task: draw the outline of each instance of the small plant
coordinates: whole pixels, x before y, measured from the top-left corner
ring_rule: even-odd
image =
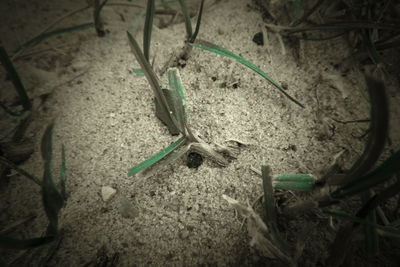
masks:
[[[394,226],[398,225],[398,221],[391,222],[387,221],[386,225],[377,224],[376,211],[380,209],[379,205],[388,199],[397,196],[400,192],[399,176],[395,183],[380,189],[378,193],[374,193],[373,188],[384,184],[400,171],[400,151],[394,152],[392,156],[387,159],[375,169],[371,170],[380,156],[386,141],[388,129],[388,108],[383,83],[371,77],[367,77],[366,81],[371,103],[371,121],[369,138],[363,153],[350,169],[343,174],[336,174],[338,157],[323,177],[319,179],[310,187],[315,193],[309,200],[298,202],[283,209],[283,214],[294,216],[303,213],[307,213],[319,208],[323,213],[350,221],[349,223],[339,229],[335,239],[330,248],[330,255],[326,262],[326,266],[340,266],[344,260],[351,244],[352,239],[361,225],[364,229],[364,235],[360,236],[365,240],[367,255],[372,256],[376,255],[378,251],[378,237],[400,238],[400,231]],[[275,217],[268,214],[274,214],[270,203],[275,203],[271,198],[273,185],[277,188],[279,181],[263,176],[264,195],[267,208],[267,221],[271,223],[270,228],[273,234]],[[355,196],[361,197],[362,204],[358,211],[353,216],[340,210],[327,208],[333,205],[337,205]],[[379,216],[384,216],[382,209]],[[275,232],[275,236],[279,236],[279,232]],[[275,240],[276,244],[280,244],[279,240]],[[287,185],[281,185],[281,190]],[[290,188],[295,191],[296,186]],[[302,188],[306,187],[305,183]]]
[[[395,48],[400,46],[397,37],[400,30],[395,19],[395,2],[391,1],[326,1],[320,0],[305,4],[311,1],[295,0],[293,8],[293,19],[289,26],[285,26],[270,24],[266,24],[267,28],[277,31],[286,36],[292,36],[301,39],[315,41],[332,39],[346,35],[348,35],[350,43],[358,52],[353,55],[363,60],[367,57],[378,67],[383,67],[384,63],[380,53],[385,50]],[[311,21],[312,14],[317,14],[318,22]],[[310,4],[310,8],[304,8]],[[327,32],[333,33],[327,36]]]
[[[197,48],[218,54],[235,60],[254,71],[265,79],[270,83],[294,103],[303,108],[305,107],[302,104],[287,93],[285,91],[282,86],[275,81],[266,73],[255,65],[243,58],[233,53],[222,47],[216,45],[210,42],[203,40],[199,40],[191,45]]]
[[[101,20],[100,14],[102,9],[107,2],[109,0],[103,0],[101,3],[100,0],[94,0],[94,7],[93,11],[94,17],[94,27],[95,25],[96,32],[99,37],[103,37],[105,35],[104,26]]]
[[[22,175],[27,177],[33,181],[41,187],[43,204],[49,223],[44,237],[25,239],[19,239],[11,237],[7,235],[0,234],[0,247],[8,249],[27,249],[43,245],[56,240],[60,240],[60,232],[58,219],[61,208],[65,205],[67,198],[65,187],[66,181],[66,169],[65,150],[63,145],[62,148],[62,160],[60,168],[60,182],[58,185],[54,183],[52,168],[52,134],[54,125],[50,124],[46,129],[41,141],[41,152],[44,163],[44,168],[43,179],[40,181],[39,179],[25,171],[3,157],[0,157],[0,164],[2,164],[12,168]]]
[[[192,131],[188,124],[184,89],[177,69],[172,69],[168,71],[168,79],[170,89],[161,89],[159,80],[141,51],[138,44],[131,34],[127,32],[132,51],[144,71],[146,77],[155,95],[156,109],[156,115],[168,128],[171,134],[175,135],[180,134],[183,136],[151,158],[130,169],[127,175],[132,176],[153,165],[169,155],[169,160],[164,161],[165,164],[179,157],[190,150],[193,150],[203,155],[211,158],[221,165],[226,166],[228,162],[220,153],[230,153],[229,149],[219,146],[216,151],[208,144],[201,139],[197,134]]]
[[[181,7],[182,12],[184,16],[185,25],[186,29],[187,36],[187,40],[189,43],[193,43],[196,39],[197,36],[199,32],[202,16],[204,5],[205,0],[201,0],[195,30],[193,33],[190,16],[186,3],[186,0],[178,0],[179,3]]]
[[[32,105],[26,92],[26,90],[15,68],[4,47],[3,47],[0,42],[0,61],[6,70],[9,76],[12,81],[17,92],[20,98],[23,108],[23,112],[14,112],[10,110],[7,106],[0,102],[0,106],[9,114],[15,116],[19,116],[23,114],[24,114],[24,112],[30,111],[32,107]]]

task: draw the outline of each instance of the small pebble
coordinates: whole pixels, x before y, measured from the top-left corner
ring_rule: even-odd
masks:
[[[103,186],[101,189],[101,195],[104,202],[107,202],[108,201],[116,194],[116,190],[114,188],[107,186]]]

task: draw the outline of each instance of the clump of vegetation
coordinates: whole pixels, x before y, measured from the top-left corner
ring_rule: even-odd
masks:
[[[57,185],[54,181],[52,167],[52,134],[54,125],[50,124],[46,129],[41,141],[41,152],[44,163],[44,168],[43,177],[41,180],[33,175],[25,171],[4,157],[0,156],[0,164],[13,169],[23,176],[28,178],[41,187],[43,206],[49,222],[44,236],[26,239],[21,239],[9,236],[9,232],[12,232],[16,226],[12,226],[9,231],[6,229],[0,232],[0,247],[7,249],[12,249],[23,250],[41,246],[52,242],[53,245],[49,248],[49,253],[46,258],[41,259],[42,263],[47,261],[55,250],[62,238],[58,220],[61,209],[64,207],[67,199],[66,186],[66,163],[64,146],[62,146],[62,160],[60,168],[60,181]],[[0,261],[3,265],[7,266],[7,263]]]

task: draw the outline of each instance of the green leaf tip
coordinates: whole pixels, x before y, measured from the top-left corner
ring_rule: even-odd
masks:
[[[44,170],[42,186],[42,195],[43,205],[47,216],[49,220],[49,224],[47,233],[50,235],[57,235],[58,231],[58,216],[61,209],[64,205],[64,195],[59,190],[54,182],[51,165],[52,155],[52,135],[54,126],[53,122],[47,126],[44,134],[43,134],[41,146],[43,161],[44,159]],[[65,171],[65,158],[64,149],[62,149],[62,162],[61,171]],[[65,190],[65,185],[63,179],[66,177],[61,177],[61,191]]]
[[[285,91],[281,85],[276,82],[266,73],[258,67],[245,59],[233,53],[222,47],[216,45],[207,41],[202,40],[198,40],[192,44],[194,47],[218,54],[235,60],[254,71],[258,74],[265,79],[275,87],[283,94],[293,102],[299,106],[305,109],[304,105],[303,105],[287,93]]]
[[[183,135],[182,137],[177,140],[150,158],[129,169],[128,172],[128,176],[130,177],[155,164],[160,161],[176,149],[185,143],[186,139]]]

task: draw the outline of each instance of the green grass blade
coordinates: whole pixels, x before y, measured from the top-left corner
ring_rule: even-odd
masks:
[[[29,110],[33,107],[26,92],[26,90],[15,68],[4,47],[0,44],[0,61],[3,66],[6,70],[9,75],[16,90],[21,100],[24,110]]]
[[[192,46],[198,47],[197,48],[212,52],[235,60],[239,62],[257,73],[265,79],[275,87],[288,98],[293,102],[300,106],[300,107],[304,108],[304,106],[291,96],[287,93],[284,90],[281,85],[276,82],[266,73],[255,65],[251,63],[243,58],[223,48],[209,42],[202,40],[198,40],[192,44],[194,45]]]
[[[392,222],[387,226],[394,227],[399,227],[400,225],[400,219],[397,220]]]
[[[152,68],[149,63],[145,58],[138,44],[132,35],[128,31],[127,34],[129,42],[131,49],[140,65],[152,89],[156,99],[156,108],[158,103],[159,110],[163,115],[158,112],[156,112],[157,117],[164,122],[167,126],[171,134],[175,133],[179,130],[177,126],[178,124],[173,116],[171,116],[172,109],[170,108],[165,96],[162,90],[158,79]]]
[[[363,225],[363,228],[365,236],[365,247],[368,257],[372,257],[376,255],[378,252],[378,235],[376,227],[370,226],[372,225]],[[373,224],[376,224],[376,210],[374,209],[369,212],[370,213],[366,216],[365,220]],[[361,198],[364,203],[368,201],[372,196],[373,195],[370,189],[367,191],[361,194]]]
[[[143,46],[144,58],[149,62],[150,51],[151,39],[152,29],[154,16],[155,8],[155,1],[153,0],[147,0],[146,14],[145,21],[143,37]]]
[[[68,199],[67,198],[66,189],[66,181],[67,177],[66,172],[67,170],[66,165],[66,161],[65,148],[63,144],[62,146],[62,160],[60,170],[60,192],[64,200]]]
[[[133,70],[132,68],[133,73],[138,77],[144,76],[144,73],[142,69],[138,68],[134,68]]]
[[[303,16],[304,12],[304,1],[302,0],[294,0],[294,7],[293,5],[294,11],[294,22],[297,21]]]
[[[373,79],[370,77],[366,77],[367,88],[369,96],[370,106],[370,117],[371,121],[370,126],[370,133],[368,137],[368,140],[361,155],[348,171],[342,176],[344,177],[337,180],[332,179],[328,182],[337,185],[343,185],[343,188],[349,188],[353,186],[361,186],[362,184],[359,179],[368,173],[375,164],[376,163],[384,148],[386,143],[388,133],[389,119],[388,103],[385,92],[385,87],[383,82]]]
[[[58,215],[60,211],[64,204],[64,200],[62,195],[58,190],[54,182],[52,175],[51,165],[52,159],[52,134],[54,125],[50,124],[46,129],[42,139],[41,150],[44,161],[44,170],[42,186],[42,196],[44,208],[47,216],[49,220],[49,225],[47,233],[50,235],[57,235],[58,231]]]
[[[201,0],[198,16],[196,24],[195,30],[189,41],[191,43],[193,43],[196,39],[199,32],[202,16],[204,4],[204,0]]]
[[[97,34],[99,37],[103,37],[105,34],[104,27],[103,29],[103,24],[101,20],[100,15],[102,9],[108,0],[104,0],[101,4],[100,1],[101,0],[94,0],[94,23]]]
[[[150,158],[144,161],[133,167],[128,170],[128,175],[129,177],[134,175],[147,168],[155,164],[164,158],[176,149],[183,145],[187,139],[183,136],[176,141],[172,143],[161,151]]]
[[[94,24],[91,22],[92,23],[87,23],[69,27],[65,28],[58,29],[50,32],[44,33],[30,40],[23,44],[14,51],[14,53],[20,53],[21,51],[33,46],[36,45],[42,41],[51,37],[52,37],[67,33],[70,33],[87,29],[93,27]]]
[[[48,236],[39,238],[25,239],[18,239],[3,235],[0,235],[0,248],[13,249],[28,249],[43,245],[48,243],[54,240],[54,237]]]
[[[315,178],[312,175],[308,174],[280,174],[274,178],[274,181],[287,182],[307,182],[311,183],[315,182]]]
[[[192,28],[190,16],[186,3],[186,0],[178,0],[179,4],[180,4],[181,8],[184,18],[187,35],[187,40],[190,40],[192,36]]]
[[[354,195],[366,190],[376,185],[384,182],[392,177],[392,175],[400,171],[400,150],[399,150],[386,160],[377,168],[373,171],[364,176],[363,176],[340,188],[330,194],[335,198],[341,198]]]
[[[375,227],[369,226],[364,226],[364,230],[366,237],[366,248],[367,254],[375,257],[379,250],[378,243],[379,245],[379,239],[378,235],[377,230]],[[372,223],[376,223],[376,213],[374,209],[367,217],[367,220],[371,222]]]
[[[322,24],[315,26],[287,29],[285,30],[290,34],[291,34],[309,31],[334,31],[343,30],[368,29],[389,30],[396,31],[400,31],[400,29],[397,25],[384,23],[377,23],[366,21],[344,21],[342,22],[338,22],[332,23]]]
[[[168,75],[169,87],[172,94],[171,98],[173,102],[171,106],[174,108],[174,114],[176,117],[176,119],[179,124],[181,129],[185,129],[187,120],[186,113],[185,94],[184,89],[179,73],[178,69],[175,68],[168,71]]]
[[[227,166],[229,163],[222,155],[218,153],[208,144],[204,142],[199,143],[195,142],[197,143],[191,143],[190,146],[191,150],[197,152],[202,155],[208,157],[216,162],[220,165],[223,166]]]
[[[302,191],[311,191],[315,188],[315,184],[314,183],[306,182],[295,182],[291,181],[285,182],[279,182],[277,181],[273,183],[274,187],[274,188],[279,189],[287,190]]]
[[[1,156],[0,157],[0,164],[4,165],[9,168],[13,169],[19,173],[20,174],[30,179],[38,185],[41,186],[42,182],[38,178],[31,174],[27,172],[21,168],[17,165],[5,158]]]
[[[271,235],[275,242],[279,247],[282,251],[287,251],[288,246],[282,237],[277,227],[277,219],[275,209],[275,201],[273,189],[272,180],[271,168],[268,166],[262,165],[262,177],[263,183],[264,197],[266,213],[266,218],[267,224],[271,231]]]
[[[333,216],[341,218],[358,224],[367,225],[375,228],[379,230],[384,232],[391,237],[400,238],[400,231],[396,229],[393,227],[380,225],[376,223],[369,220],[350,215],[342,211],[336,210],[323,210],[323,213]]]
[[[16,112],[13,111],[4,104],[1,101],[0,103],[0,107],[7,113],[12,116],[17,117],[24,116],[25,112],[29,112],[29,110],[25,110]]]
[[[281,174],[277,176],[275,176],[273,182],[274,188],[287,190],[304,191],[310,191],[314,189],[315,183],[315,179],[312,175],[306,174]]]

